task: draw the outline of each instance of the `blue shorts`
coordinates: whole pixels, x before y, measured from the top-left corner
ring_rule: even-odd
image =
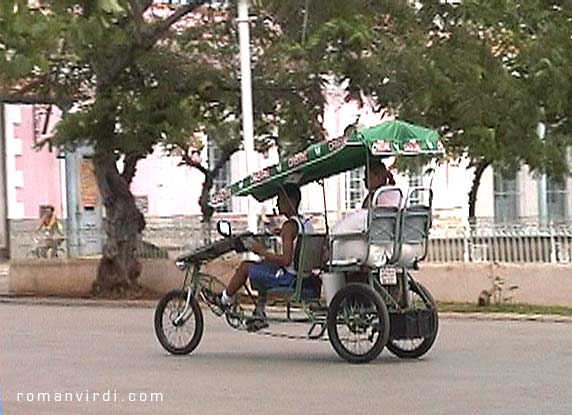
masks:
[[[292,287],[296,278],[296,275],[289,272],[277,265],[266,262],[262,262],[260,263],[255,263],[250,265],[249,270],[249,277],[252,287],[258,290],[263,290],[280,287]]]
[[[253,289],[260,291],[265,291],[274,288],[286,287],[294,288],[297,276],[274,264],[266,262],[252,263],[249,268],[249,278]],[[320,282],[313,281],[318,277],[305,278],[302,287],[302,295],[305,297],[314,297],[319,296],[320,288]]]

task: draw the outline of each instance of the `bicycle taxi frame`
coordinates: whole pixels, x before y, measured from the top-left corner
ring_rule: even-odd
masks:
[[[428,290],[413,278],[411,271],[425,258],[432,215],[432,192],[430,188],[413,188],[406,197],[398,187],[381,187],[369,201],[364,229],[355,232],[330,234],[326,221],[326,234],[301,234],[297,239],[295,250],[296,280],[293,286],[260,292],[257,298],[245,287],[251,303],[264,302],[268,296],[281,299],[283,317],[269,317],[270,328],[259,333],[292,338],[296,336],[272,332],[279,322],[310,324],[308,331],[302,338],[313,340],[327,338],[339,356],[351,363],[364,363],[375,359],[385,348],[400,358],[417,358],[427,353],[434,343],[439,328],[436,304]],[[233,196],[253,196],[260,202],[274,197],[286,182],[294,182],[302,186],[364,165],[369,171],[371,160],[393,156],[437,156],[443,153],[443,147],[435,131],[396,120],[382,123],[375,127],[356,130],[349,136],[316,144],[278,164],[254,174],[214,195],[210,203],[216,205]],[[245,242],[254,235],[247,233],[233,235],[229,223],[219,222],[217,228],[225,238],[177,258],[176,266],[186,273],[182,288],[171,291],[160,300],[155,313],[155,331],[162,346],[171,354],[187,354],[195,350],[201,340],[204,323],[199,301],[205,301],[200,292],[203,286],[212,290],[225,285],[221,280],[201,271],[202,264],[231,251],[246,252]],[[225,312],[226,321],[233,329],[248,330],[253,317],[241,301],[235,301],[233,307]],[[321,276],[329,294],[327,299],[309,296],[302,282],[313,275]],[[400,201],[393,206],[386,206],[377,202],[391,191]]]

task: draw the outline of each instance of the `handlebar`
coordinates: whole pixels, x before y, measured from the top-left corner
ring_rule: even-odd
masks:
[[[260,238],[267,238],[274,235],[267,233],[255,234],[251,232],[242,232],[214,242],[196,249],[190,253],[184,254],[179,256],[176,261],[179,262],[191,263],[209,261],[217,258],[229,252],[234,251],[238,253],[241,253],[249,251],[254,241]]]

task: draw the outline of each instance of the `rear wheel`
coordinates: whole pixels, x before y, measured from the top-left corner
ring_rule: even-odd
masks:
[[[331,301],[328,311],[327,320],[328,333],[331,344],[340,357],[351,363],[366,363],[376,358],[382,351],[388,339],[389,333],[389,318],[386,306],[379,294],[366,284],[349,284],[338,292]]]
[[[387,349],[395,355],[401,358],[417,358],[422,356],[428,352],[436,340],[438,329],[438,320],[437,305],[429,291],[421,283],[416,283],[416,286],[410,286],[411,304],[418,310],[430,310],[435,323],[432,333],[428,337],[424,337],[405,339],[390,339],[387,344]]]
[[[188,309],[185,310],[187,298],[187,292],[182,290],[173,290],[165,295],[161,300],[157,306],[154,319],[156,335],[160,343],[169,353],[178,355],[191,353],[198,345],[202,337],[203,329],[203,319],[202,312],[195,298],[191,295]]]

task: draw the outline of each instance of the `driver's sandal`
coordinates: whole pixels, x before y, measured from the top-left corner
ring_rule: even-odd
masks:
[[[265,317],[260,316],[256,316],[246,321],[246,328],[248,332],[256,332],[265,328],[269,328],[269,324]]]

